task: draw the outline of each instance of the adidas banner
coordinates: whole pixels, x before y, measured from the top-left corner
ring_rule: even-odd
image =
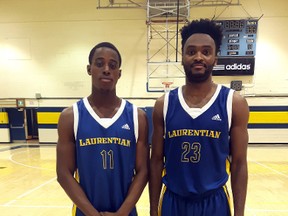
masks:
[[[254,57],[240,57],[234,58],[236,57],[231,58],[227,57],[218,57],[217,65],[214,66],[213,71],[213,75],[218,76],[222,76],[241,75],[254,75],[255,59]]]

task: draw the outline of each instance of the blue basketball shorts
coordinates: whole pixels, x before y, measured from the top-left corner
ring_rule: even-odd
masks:
[[[193,199],[185,197],[180,196],[170,191],[164,186],[163,194],[160,202],[159,211],[159,216],[231,216],[231,211],[229,195],[226,186],[224,186],[214,191],[203,197],[200,197],[196,199],[194,197]]]

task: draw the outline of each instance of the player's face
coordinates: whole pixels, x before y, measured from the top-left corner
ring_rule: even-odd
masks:
[[[101,47],[101,48],[96,49],[92,59],[92,61],[91,65],[88,65],[87,68],[88,74],[92,76],[92,84],[93,88],[103,90],[109,90],[107,91],[115,90],[117,82],[121,75],[121,71],[119,67],[119,57],[116,51],[110,48],[105,47]]]
[[[187,81],[191,83],[198,83],[206,81],[210,77],[212,73],[213,68],[217,61],[215,49],[216,49],[214,40],[207,34],[197,33],[190,36],[187,40],[183,48],[182,61]]]

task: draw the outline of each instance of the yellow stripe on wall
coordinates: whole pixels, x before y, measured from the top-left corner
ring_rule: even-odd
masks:
[[[8,124],[9,123],[8,114],[7,112],[0,112],[0,124]]]
[[[61,112],[37,112],[38,125],[39,124],[58,124],[58,122]]]
[[[250,112],[249,123],[261,123],[265,124],[276,123],[274,124],[281,123],[288,123],[288,112],[284,111],[274,112],[251,111],[253,112]]]

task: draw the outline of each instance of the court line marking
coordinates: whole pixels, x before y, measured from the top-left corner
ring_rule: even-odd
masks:
[[[5,144],[2,144],[6,146],[0,146],[0,152],[11,151],[24,148],[37,148],[50,147],[54,147],[57,145],[53,144],[44,144],[42,145],[38,143],[32,144],[26,143],[28,144],[12,144],[10,143],[9,145]]]
[[[9,205],[9,202],[7,206],[7,204],[3,205],[0,205],[1,206],[12,207],[16,207],[33,208],[68,208],[71,206],[29,206],[13,205]],[[268,166],[256,161],[250,160],[248,161],[253,162],[270,170],[276,173],[285,177],[288,177],[288,175],[285,174]],[[263,212],[288,212],[288,210],[282,210],[264,209],[252,209],[247,208],[246,210],[248,211]],[[20,163],[12,159],[12,161],[16,163],[17,164],[32,168],[40,169],[44,169],[46,168],[35,167]],[[137,207],[138,210],[142,209],[143,210],[147,208],[145,208]],[[25,194],[23,194],[23,196],[21,195],[16,198],[20,198],[18,197],[22,198],[20,196],[24,197]],[[22,152],[17,152],[20,153],[24,153]],[[51,178],[50,182],[52,180]],[[27,193],[30,191],[26,192]],[[39,185],[38,187],[40,187]],[[32,194],[32,191],[31,192]]]
[[[14,145],[12,146],[3,146],[5,147],[1,146],[0,148],[0,152],[5,152],[6,151],[18,149],[24,147],[21,145]]]
[[[14,163],[16,164],[30,168],[43,170],[47,170],[54,171],[54,169],[45,168],[37,166],[33,166],[22,163],[17,161],[13,159],[14,156],[25,152],[26,151],[19,151],[21,152],[14,153],[9,156],[9,160]]]
[[[51,183],[51,182],[55,181],[57,177],[55,177],[34,188],[29,190],[26,192],[16,197],[16,199],[10,201],[4,204],[3,206],[8,206],[13,203],[22,198],[28,195],[42,187],[46,185]]]
[[[288,212],[288,210],[272,209],[260,209],[246,208],[247,211],[252,212]],[[288,178],[288,175],[285,174],[264,164],[256,161],[254,160],[249,160],[249,162],[252,162],[259,165],[276,173],[287,178]]]
[[[258,209],[246,208],[246,211],[261,212],[288,212],[288,208],[287,210],[283,209],[285,210],[282,210],[278,209],[280,210],[274,209]]]
[[[287,175],[283,173],[268,166],[262,163],[258,162],[254,160],[250,160],[250,162],[253,162],[257,164],[270,170],[274,172],[287,178],[288,178],[288,175]]]

